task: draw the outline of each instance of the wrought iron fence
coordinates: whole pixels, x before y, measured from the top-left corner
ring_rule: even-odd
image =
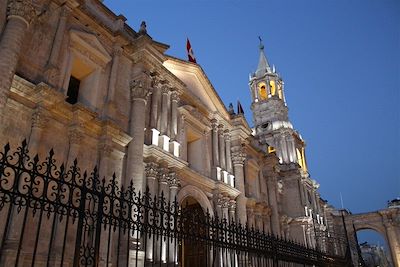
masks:
[[[0,154],[0,266],[164,266],[227,266],[231,267],[242,266],[348,266],[348,260],[337,257],[333,257],[319,251],[307,248],[299,244],[230,222],[197,211],[190,206],[180,207],[176,201],[170,202],[162,196],[151,196],[148,191],[143,193],[135,191],[131,184],[126,187],[119,187],[116,176],[101,179],[96,168],[90,173],[81,171],[76,160],[68,169],[63,165],[57,167],[52,149],[44,162],[40,162],[38,156],[30,158],[25,140],[17,150],[12,152],[8,143]]]

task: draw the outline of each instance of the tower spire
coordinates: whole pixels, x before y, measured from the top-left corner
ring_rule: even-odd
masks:
[[[260,53],[258,66],[256,71],[255,74],[256,77],[260,77],[267,73],[271,73],[272,72],[269,64],[264,52],[264,46],[261,38],[260,36],[258,37],[260,42],[259,47]]]

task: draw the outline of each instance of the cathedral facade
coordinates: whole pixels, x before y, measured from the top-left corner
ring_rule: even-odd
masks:
[[[231,106],[227,109],[200,65],[166,55],[167,45],[150,38],[144,23],[137,31],[125,23],[126,18],[113,13],[99,1],[55,0],[51,1],[9,0],[0,2],[0,139],[3,145],[9,141],[14,148],[26,138],[30,154],[44,157],[50,149],[54,150],[56,160],[70,167],[77,158],[81,169],[89,170],[97,165],[100,177],[117,177],[119,185],[127,187],[131,180],[135,189],[143,191],[147,188],[154,197],[163,193],[166,198],[198,207],[210,214],[301,243],[306,246],[336,253],[345,250],[338,244],[329,243],[326,239],[339,223],[336,210],[320,197],[318,190],[319,185],[308,173],[304,141],[289,120],[283,80],[270,65],[264,53],[264,46],[260,44],[258,65],[249,81],[254,128],[250,127],[240,107],[236,110]]]

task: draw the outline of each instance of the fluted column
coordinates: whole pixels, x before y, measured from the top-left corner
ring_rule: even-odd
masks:
[[[225,130],[224,134],[225,140],[225,147],[226,165],[226,169],[231,175],[233,171],[232,168],[231,150],[231,146],[230,135],[229,130]]]
[[[151,112],[150,117],[151,115],[150,123],[150,127],[158,130],[160,129],[158,124],[159,118],[160,108],[158,108],[162,106],[160,105],[161,101],[161,89],[158,82],[156,82],[156,83],[153,90],[151,105]]]
[[[145,114],[147,98],[151,92],[150,83],[150,77],[143,73],[140,77],[130,83],[131,97],[131,102],[130,121],[129,132],[133,139],[128,146],[128,151],[125,181],[121,183],[126,186],[129,184],[129,180],[132,179],[135,189],[143,191],[144,182],[143,175],[144,170],[143,161],[144,130],[145,126]]]
[[[236,201],[234,200],[230,200],[229,203],[229,208],[228,206],[229,212],[229,220],[230,222],[234,221],[235,223],[236,219],[235,213],[236,209]]]
[[[161,168],[159,176],[159,199],[160,201],[164,201],[164,207],[160,208],[165,210],[169,201],[169,188],[168,181],[169,177],[168,170],[167,168]],[[168,219],[167,215],[165,213],[164,218],[160,218],[159,217],[160,223],[159,227],[164,230],[163,231],[158,238],[160,241],[160,245],[157,245],[158,249],[157,254],[155,258],[163,263],[166,263],[167,257],[167,243],[165,239],[161,236],[165,235],[164,228]],[[163,197],[164,199],[161,198]]]
[[[171,172],[169,173],[168,182],[170,190],[169,199],[173,215],[176,211],[173,209],[179,205],[175,202],[180,184],[179,178],[175,172]],[[168,238],[167,241],[169,242],[168,247],[169,251],[168,252],[168,257],[167,261],[168,263],[172,263],[177,264],[178,260],[177,256],[178,251],[177,240],[175,239]],[[170,225],[171,229],[175,229],[175,218],[171,218],[170,221]]]
[[[167,86],[163,86],[162,90],[161,88],[162,96],[162,107],[161,116],[160,127],[160,131],[162,135],[167,135],[168,127],[168,113],[169,115],[168,108],[169,94],[170,88]]]
[[[158,172],[158,164],[153,162],[150,162],[146,164],[145,171],[147,183],[148,191],[150,195],[149,197],[150,197],[149,201],[151,202],[154,200],[154,196],[156,196],[158,191],[158,184],[157,180]],[[154,252],[155,254],[153,243],[153,235],[149,235],[148,237],[147,235],[146,248],[146,260],[151,261],[155,260],[154,259]],[[148,223],[153,220],[152,215],[154,214],[149,214]]]
[[[216,120],[214,119],[211,121],[212,125],[212,149],[213,163],[213,167],[216,167],[220,165],[219,162],[219,155],[218,144],[219,140],[218,133],[218,125]]]
[[[219,156],[221,168],[225,170],[226,169],[225,152],[225,145],[224,134],[223,125],[219,125],[218,127],[219,145]]]
[[[27,0],[9,0],[7,8],[7,22],[0,41],[0,108],[4,108],[8,97],[13,77],[15,73],[23,41],[26,35],[26,31],[31,23],[35,15],[31,1]]]
[[[240,194],[236,199],[236,213],[237,221],[243,224],[247,223],[246,200],[245,194],[244,175],[244,169],[243,169],[246,156],[243,152],[241,148],[242,147],[236,147],[233,149],[232,158],[235,178],[236,180],[235,187],[241,192]]]
[[[175,140],[178,132],[177,122],[178,120],[178,108],[179,94],[175,91],[173,91],[171,95],[171,126],[170,130],[171,136],[169,137],[173,140]]]
[[[56,33],[48,62],[47,64],[45,73],[46,73],[48,83],[56,87],[59,80],[59,72],[58,65],[61,46],[63,43],[63,38],[66,28],[67,21],[70,10],[65,4],[62,8],[61,6],[59,21],[57,27]]]

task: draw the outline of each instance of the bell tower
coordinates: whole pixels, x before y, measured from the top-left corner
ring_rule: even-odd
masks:
[[[282,164],[297,163],[306,171],[306,165],[304,155],[304,143],[301,137],[293,128],[288,116],[288,109],[285,98],[284,87],[284,82],[276,71],[274,66],[271,68],[265,55],[264,50],[264,46],[260,38],[259,53],[259,59],[258,66],[255,72],[251,74],[249,83],[252,99],[251,109],[253,114],[253,119],[256,137],[260,143],[268,146],[268,153],[275,152]]]

